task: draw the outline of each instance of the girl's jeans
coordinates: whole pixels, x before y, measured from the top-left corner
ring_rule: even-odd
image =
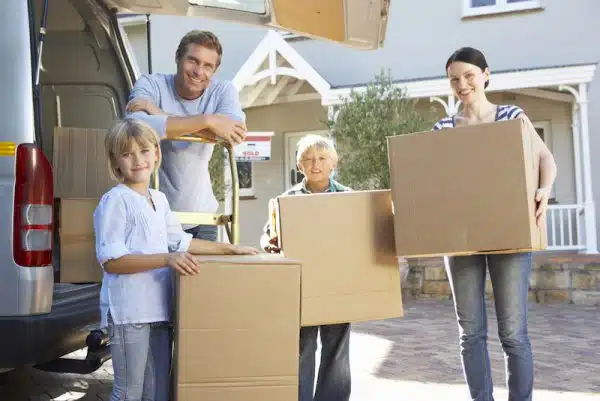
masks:
[[[532,256],[530,253],[504,254],[446,257],[446,269],[452,291],[459,330],[461,357],[465,378],[473,401],[493,401],[493,386],[487,344],[487,322],[485,296],[486,266],[489,270],[493,290],[498,326],[498,332],[504,353],[509,395],[509,401],[531,401],[533,388],[533,364],[531,347],[527,329],[527,316],[529,279],[532,263]]]
[[[114,324],[109,313],[108,320],[108,330],[114,373],[113,391],[110,400],[115,401],[169,401],[169,394],[171,353],[171,343],[170,326],[165,322],[141,324],[128,324],[118,325]]]

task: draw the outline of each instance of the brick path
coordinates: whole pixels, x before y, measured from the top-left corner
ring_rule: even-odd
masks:
[[[353,401],[395,401],[399,400],[422,401],[428,400],[463,401],[467,399],[458,353],[457,332],[451,301],[409,301],[405,306],[406,316],[402,319],[366,323],[354,325],[352,341]],[[561,304],[551,305],[530,304],[530,332],[535,360],[536,389],[534,393],[534,400],[600,401],[600,308]],[[106,363],[100,370],[90,375],[55,374],[28,369],[0,374],[0,401],[54,400],[59,401],[109,401],[112,370],[111,363]],[[493,308],[489,308],[490,351],[497,400],[506,400],[502,353],[497,338]]]

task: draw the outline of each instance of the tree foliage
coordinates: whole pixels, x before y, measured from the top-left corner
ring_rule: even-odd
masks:
[[[215,196],[218,201],[223,201],[225,196],[226,183],[224,177],[224,166],[226,154],[226,150],[224,148],[221,144],[216,144],[214,148],[212,156],[209,162],[209,172],[211,179],[213,192]]]
[[[402,89],[394,85],[389,74],[381,71],[364,91],[353,90],[341,105],[335,107],[334,111],[338,118],[328,121],[329,128],[335,138],[337,151],[340,157],[338,164],[338,177],[341,183],[357,190],[380,189],[390,189],[390,182],[387,149],[387,137],[423,131],[431,128],[433,121],[430,111],[419,112],[416,107],[416,101],[407,97]]]

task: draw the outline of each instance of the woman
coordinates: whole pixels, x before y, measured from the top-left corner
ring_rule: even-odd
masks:
[[[514,253],[510,254],[477,255],[446,258],[446,269],[452,292],[459,329],[462,365],[466,382],[473,401],[493,401],[493,384],[487,345],[487,322],[485,297],[486,266],[489,271],[493,289],[500,339],[505,356],[509,396],[510,401],[524,401],[532,399],[533,383],[533,360],[527,328],[527,316],[529,277],[532,266],[532,253]],[[531,130],[538,152],[540,167],[540,183],[535,195],[537,203],[536,216],[538,225],[545,216],[549,195],[556,176],[556,168],[553,156],[540,138],[522,109],[514,105],[495,105],[487,99],[485,92],[490,80],[490,72],[484,55],[476,49],[466,47],[458,50],[451,55],[446,64],[446,72],[455,95],[462,103],[462,111],[458,115],[444,118],[436,123],[433,129],[438,130],[464,125],[487,123],[519,118],[524,120]]]

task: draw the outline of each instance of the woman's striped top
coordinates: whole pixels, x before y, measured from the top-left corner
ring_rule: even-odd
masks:
[[[496,112],[495,121],[500,121],[511,120],[517,118],[523,111],[521,108],[515,105],[498,105]],[[444,118],[440,120],[433,126],[432,130],[439,130],[449,128],[454,128],[456,125],[455,116],[450,116]]]

